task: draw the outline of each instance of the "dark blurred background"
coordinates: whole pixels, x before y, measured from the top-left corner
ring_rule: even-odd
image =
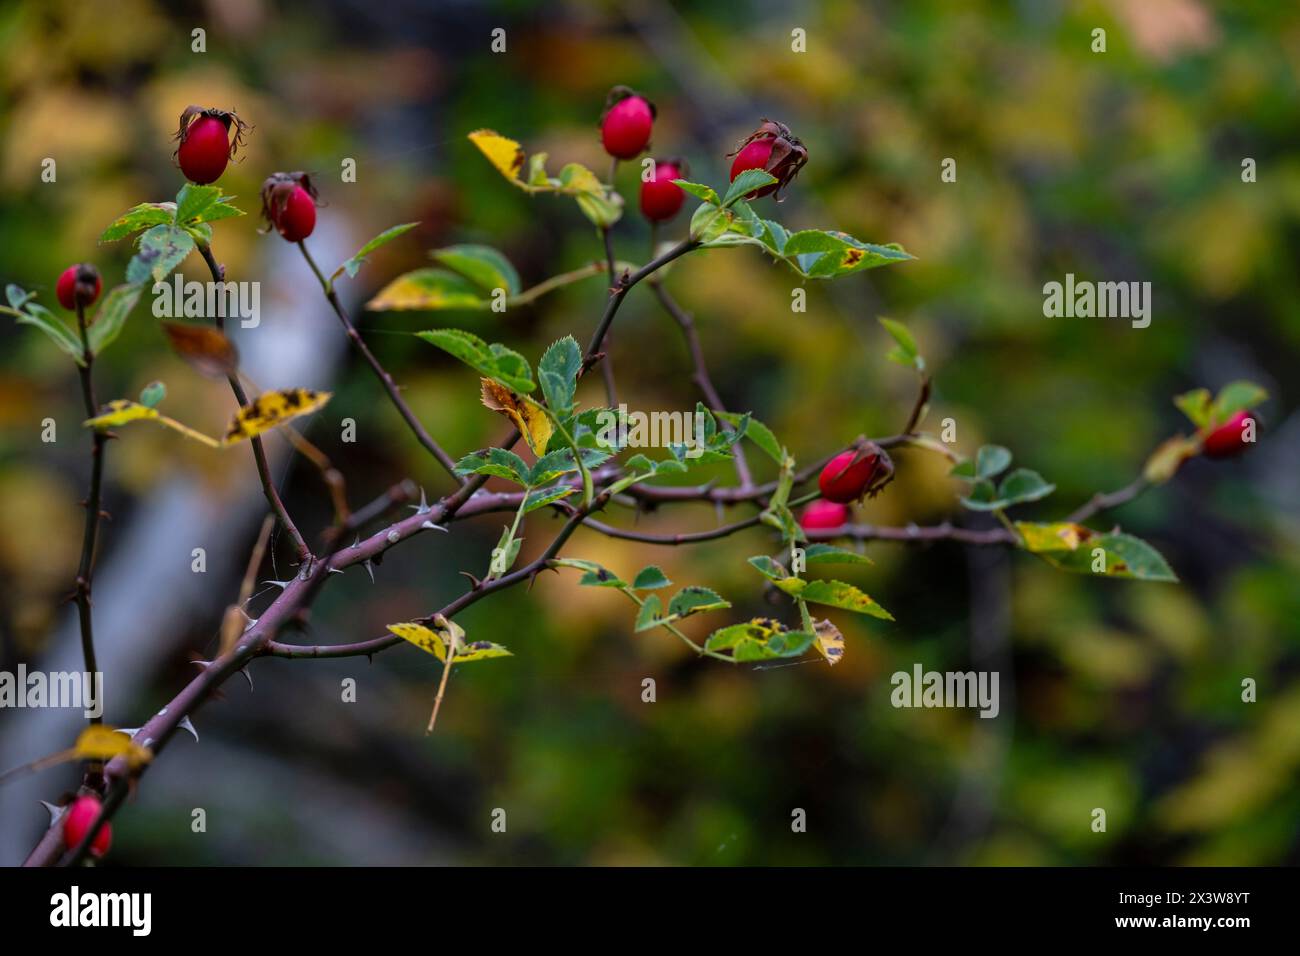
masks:
[[[750,248],[705,251],[675,265],[668,284],[697,320],[718,388],[732,408],[753,410],[807,462],[854,437],[896,432],[912,404],[915,378],[889,362],[879,314],[907,322],[937,375],[929,426],[953,416],[963,452],[997,441],[1059,488],[1022,515],[1049,521],[1137,475],[1150,448],[1185,425],[1171,396],[1248,377],[1269,388],[1261,445],[1238,462],[1191,461],[1173,482],[1096,521],[1119,524],[1159,547],[1182,580],[1175,586],[1066,576],[1024,554],[871,544],[874,568],[839,570],[895,613],[893,625],[832,611],[848,642],[844,662],[754,670],[695,660],[666,633],[631,634],[631,604],[557,574],[475,606],[461,619],[471,638],[503,641],[514,658],[456,672],[434,737],[422,735],[439,667],[412,647],[361,660],[257,663],[196,717],[200,742],[177,737],[118,819],[112,863],[1280,864],[1300,859],[1299,423],[1294,375],[1300,348],[1300,156],[1296,142],[1300,6],[1267,1],[668,3],[67,2],[47,0],[0,9],[0,280],[38,289],[46,304],[65,265],[87,259],[118,283],[131,250],[95,242],[110,220],[139,201],[170,199],[181,184],[169,139],[187,103],[234,108],[254,127],[244,159],[220,181],[251,217],[217,223],[214,247],[233,278],[262,281],[263,326],[236,335],[258,384],[331,387],[336,398],[306,431],[346,473],[354,505],[409,476],[435,497],[449,487],[356,359],[295,250],[256,231],[257,186],[274,169],[315,171],[325,205],[311,247],[327,269],[391,223],[422,222],[340,287],[369,339],[433,434],[457,456],[497,439],[503,422],[479,405],[476,375],[404,333],[452,324],[512,345],[533,359],[558,335],[590,336],[604,296],[596,279],[508,313],[362,313],[362,302],[440,245],[478,241],[505,251],[529,285],[602,256],[598,238],[570,201],[511,190],[464,138],[484,126],[605,174],[595,123],[610,85],[631,84],[658,104],[654,153],[686,155],[695,181],[724,183],[728,151],[766,115],[792,126],[812,156],[775,218],[906,246],[917,261],[810,287],[807,313],[791,316],[793,275]],[[138,727],[194,674],[191,657],[211,655],[262,516],[250,462],[139,424],[111,444],[96,609],[112,724]],[[72,365],[37,332],[4,320],[0,333],[0,660],[79,669],[75,622],[63,598],[76,568],[89,449]],[[443,605],[485,567],[503,521],[490,515],[397,547],[370,579],[360,567],[331,582],[312,612],[312,642],[360,640]],[[760,530],[692,549],[655,548],[581,532],[566,551],[627,574],[654,561],[676,582],[711,585],[737,606],[687,628],[691,634],[767,609],[747,557],[773,547]],[[170,353],[145,301],[96,371],[101,401],[164,380],[167,413],[213,433],[233,410],[226,385],[200,378]],[[633,408],[690,408],[696,398],[681,337],[647,292],[635,290],[618,318],[612,357],[624,398]],[[890,707],[889,675],[918,661],[933,669],[1002,671],[1002,716]],[[1065,275],[1153,283],[1153,323],[1043,318],[1042,285]],[[898,481],[858,512],[869,523],[935,522],[954,515],[956,487],[935,455],[901,452]],[[0,790],[0,861],[18,862],[46,823],[39,803],[77,782],[68,767]],[[80,723],[70,712],[0,712],[0,763],[10,767],[68,745]],[[271,438],[287,502],[313,536],[330,521],[319,477]],[[636,170],[618,176],[630,210],[614,234],[619,258],[644,262],[650,236],[635,210]],[[708,506],[643,515],[642,530],[699,530],[720,520]],[[525,526],[524,560],[559,526],[540,511]],[[290,549],[277,540],[275,577],[289,576]],[[190,573],[191,548],[209,551],[207,575]],[[339,442],[341,417],[357,419],[357,443]],[[58,183],[40,182],[42,158],[57,158]],[[342,158],[357,159],[357,183],[340,183]],[[1258,681],[1259,703],[1240,702],[1244,677]],[[59,442],[39,441],[44,417],[58,421]],[[939,182],[943,158],[957,159],[957,183]],[[658,703],[641,703],[642,678],[657,680]],[[808,833],[791,833],[792,809],[807,810]],[[793,28],[807,30],[807,53],[790,52]],[[1107,808],[1107,832],[1090,829],[1092,808]],[[357,680],[357,702],[340,702],[342,679]],[[489,51],[495,27],[506,29],[507,53]],[[506,834],[488,828],[496,807],[508,812]],[[1258,182],[1241,182],[1244,157],[1257,161]],[[1107,53],[1091,52],[1095,27],[1107,30]],[[208,52],[191,52],[191,30],[202,27]],[[207,811],[207,833],[190,831],[196,807]],[[579,397],[600,401],[595,375]],[[180,271],[205,279],[196,257]]]

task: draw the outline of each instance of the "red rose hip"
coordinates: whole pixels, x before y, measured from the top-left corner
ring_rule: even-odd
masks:
[[[769,138],[753,140],[736,152],[730,171],[730,180],[734,181],[740,173],[750,169],[764,169],[770,157],[772,151],[774,140]],[[750,194],[747,199],[759,198],[774,192],[778,184],[772,184]]]
[[[743,172],[750,169],[763,169],[778,181],[747,194],[745,198],[751,200],[775,193],[778,202],[781,198],[780,193],[793,179],[808,160],[808,151],[784,124],[765,118],[759,128],[744,140],[730,156],[735,156],[729,178],[733,181]]]
[[[95,267],[88,264],[77,264],[67,268],[60,276],[56,284],[56,296],[61,305],[68,310],[75,310],[79,300],[83,307],[87,307],[97,300],[102,290],[102,281]]]
[[[243,135],[248,126],[234,112],[190,106],[181,115],[177,134],[178,146],[176,153],[177,162],[187,179],[195,184],[204,185],[214,182],[222,175],[229,161],[243,142]],[[232,142],[230,134],[232,124],[236,131]]]
[[[1257,421],[1250,412],[1244,410],[1236,413],[1224,424],[1208,434],[1203,441],[1202,449],[1205,456],[1214,459],[1224,459],[1239,455],[1254,443]]]
[[[834,502],[847,503],[868,495],[873,495],[891,479],[893,474],[892,462],[881,448],[868,442],[859,449],[849,449],[835,456],[823,469],[819,478],[819,487],[824,498]]]
[[[808,531],[840,528],[849,522],[849,508],[844,504],[832,501],[818,500],[810,503],[804,511],[800,521],[801,526]]]
[[[261,193],[263,205],[263,214],[269,226],[273,227],[288,242],[299,242],[311,235],[316,222],[316,203],[317,193],[310,181],[308,174],[300,172],[286,173],[281,172],[274,174],[264,182]]]
[[[602,144],[609,155],[618,159],[630,159],[642,152],[649,143],[656,109],[650,102],[627,87],[619,86],[610,91],[606,108],[600,122]]]
[[[101,803],[97,797],[88,795],[77,798],[65,813],[63,820],[63,835],[65,846],[69,849],[73,849],[79,845],[100,815]],[[88,851],[95,857],[102,857],[107,853],[111,845],[111,825],[107,821],[99,830]]]
[[[678,160],[666,160],[655,160],[654,176],[651,180],[642,182],[640,192],[640,207],[643,214],[647,219],[656,222],[670,219],[678,213],[685,199],[685,192],[671,181],[686,176],[685,164]]]

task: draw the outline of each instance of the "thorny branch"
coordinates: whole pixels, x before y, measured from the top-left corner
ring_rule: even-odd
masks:
[[[463,479],[455,491],[431,505],[421,498],[413,513],[350,545],[341,545],[344,535],[358,530],[414,497],[415,487],[408,481],[395,486],[374,502],[342,518],[324,535],[325,547],[322,557],[304,561],[294,579],[280,583],[282,591],[239,635],[165,706],[138,730],[134,738],[158,756],[181,725],[227,680],[259,657],[333,658],[371,655],[404,641],[391,634],[353,643],[329,645],[296,645],[277,640],[286,629],[306,626],[311,606],[328,577],[357,565],[369,565],[394,546],[427,530],[445,531],[453,520],[519,506],[523,494],[485,491],[486,475]],[[760,526],[758,514],[707,530],[664,535],[625,530],[592,517],[613,502],[630,502],[640,510],[685,501],[725,505],[761,505],[777,487],[776,481],[756,485],[738,462],[739,485],[721,488],[714,483],[682,487],[649,487],[633,484],[616,498],[611,487],[623,474],[618,465],[603,466],[591,475],[599,490],[579,507],[557,500],[550,507],[565,516],[565,523],[544,550],[525,565],[487,582],[479,581],[438,612],[449,619],[488,596],[534,578],[549,567],[572,536],[584,526],[597,533],[657,545],[675,546],[723,538]],[[83,858],[100,828],[112,817],[149,764],[133,766],[119,755],[102,768],[106,791],[100,815],[78,847],[65,852],[59,822],[52,823],[24,865],[72,864]],[[905,542],[953,541],[971,545],[1016,545],[1016,535],[1005,529],[974,530],[947,523],[931,526],[884,527],[859,524],[808,533],[812,540],[843,538]],[[583,360],[583,373],[599,362],[612,323],[628,290],[663,266],[699,245],[688,238],[635,271],[618,276]],[[427,450],[454,476],[454,463],[428,435],[402,399],[392,379],[365,346],[331,288],[301,243],[302,251],[352,341],[377,374],[398,409]],[[724,408],[708,376],[692,323],[660,285],[654,284],[656,296],[685,332],[699,386],[714,408]],[[882,448],[909,446],[952,453],[914,431],[928,397],[928,380],[923,380],[921,394],[902,434],[875,440]],[[271,484],[260,443],[254,440],[255,455],[267,498],[281,523],[289,530],[305,559],[312,557]],[[1142,478],[1121,490],[1095,496],[1070,517],[1077,521],[1133,499],[1149,485]],[[98,490],[103,436],[96,433],[97,451],[88,524],[98,515]],[[831,454],[794,474],[794,487],[799,488],[820,471]],[[225,278],[206,244],[199,246],[215,280]],[[82,380],[89,412],[96,408],[89,387],[89,352]],[[86,554],[93,554],[93,530],[89,530],[82,568],[88,569]],[[500,446],[510,449],[520,438],[513,429]],[[231,380],[237,399],[246,404],[237,379]],[[89,603],[89,579],[85,572],[85,599]],[[792,504],[817,497],[812,492]]]
[[[92,438],[92,466],[89,490],[85,502],[86,512],[82,548],[76,580],[74,597],[77,604],[85,671],[92,675],[98,672],[93,636],[92,587],[95,556],[101,512],[102,480],[106,445],[110,436],[96,428]],[[89,343],[84,305],[78,300],[76,310],[84,363],[78,367],[87,419],[95,417],[98,407],[95,397],[92,375],[94,355]],[[90,717],[92,723],[102,722],[100,717]]]

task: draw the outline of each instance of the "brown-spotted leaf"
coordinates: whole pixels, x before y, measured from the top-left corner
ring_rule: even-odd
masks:
[[[158,419],[161,414],[154,409],[128,400],[113,400],[106,404],[96,417],[86,420],[83,425],[99,429],[105,429],[120,426],[132,421],[143,419]]]
[[[1184,461],[1199,453],[1199,445],[1195,440],[1180,435],[1169,438],[1153,451],[1144,466],[1143,474],[1147,481],[1158,485],[1166,482],[1172,478]]]
[[[843,657],[845,641],[843,635],[829,619],[815,622],[815,637],[814,646],[818,653],[825,658],[828,664],[832,666],[838,663]]]
[[[163,322],[162,326],[172,348],[177,354],[201,374],[214,379],[226,378],[235,373],[238,367],[239,360],[236,348],[224,333],[214,327],[172,322]]]
[[[250,403],[238,410],[224,436],[223,443],[227,445],[255,436],[283,424],[292,419],[318,410],[332,397],[332,393],[299,388],[265,392]]]
[[[519,430],[534,453],[539,456],[544,455],[553,430],[550,420],[539,406],[521,397],[513,391],[490,378],[483,377],[481,381],[481,399],[484,406],[509,418]]]
[[[468,137],[504,177],[513,182],[517,182],[519,173],[525,160],[525,152],[518,142],[501,135],[490,129],[480,129],[470,133]]]
[[[446,645],[443,639],[431,629],[425,625],[413,622],[405,622],[386,626],[388,630],[395,635],[411,643],[445,663],[446,659]]]

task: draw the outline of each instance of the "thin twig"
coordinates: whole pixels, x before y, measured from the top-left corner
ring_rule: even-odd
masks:
[[[310,563],[312,556],[305,540],[294,523],[277,490],[261,438],[253,435],[250,442],[264,495],[280,523],[293,541],[299,560]],[[197,246],[215,282],[225,282],[225,268],[217,262],[208,242],[199,242]],[[227,379],[238,405],[242,408],[248,404],[248,398],[236,374],[231,372]],[[213,317],[217,328],[224,333],[224,318],[219,314]]]
[[[75,585],[75,598],[78,609],[85,672],[93,677],[98,671],[93,635],[92,588],[95,556],[101,512],[102,482],[107,434],[96,427],[92,433],[92,464],[90,484],[85,504],[86,511],[82,547]],[[84,307],[78,296],[76,311],[84,361],[78,368],[87,418],[95,418],[98,407],[94,392],[92,374],[94,355],[90,347]],[[91,723],[100,723],[103,719],[97,715],[88,718]]]
[[[395,381],[373,354],[350,319],[336,292],[315,263],[304,242],[299,241],[298,246],[304,258],[319,282],[325,295],[354,347],[362,356],[380,381],[394,406],[419,442],[457,482],[463,483],[464,479],[456,474],[454,461],[429,434],[402,397]]]
[[[680,307],[664,286],[661,280],[656,279],[650,281],[650,287],[664,309],[682,330],[693,363],[693,379],[713,410],[724,412],[728,410],[712,381],[708,371],[706,358],[692,316]],[[732,446],[735,468],[741,489],[748,489],[754,485],[743,447],[738,443]],[[722,426],[730,432],[733,428],[725,419]]]

